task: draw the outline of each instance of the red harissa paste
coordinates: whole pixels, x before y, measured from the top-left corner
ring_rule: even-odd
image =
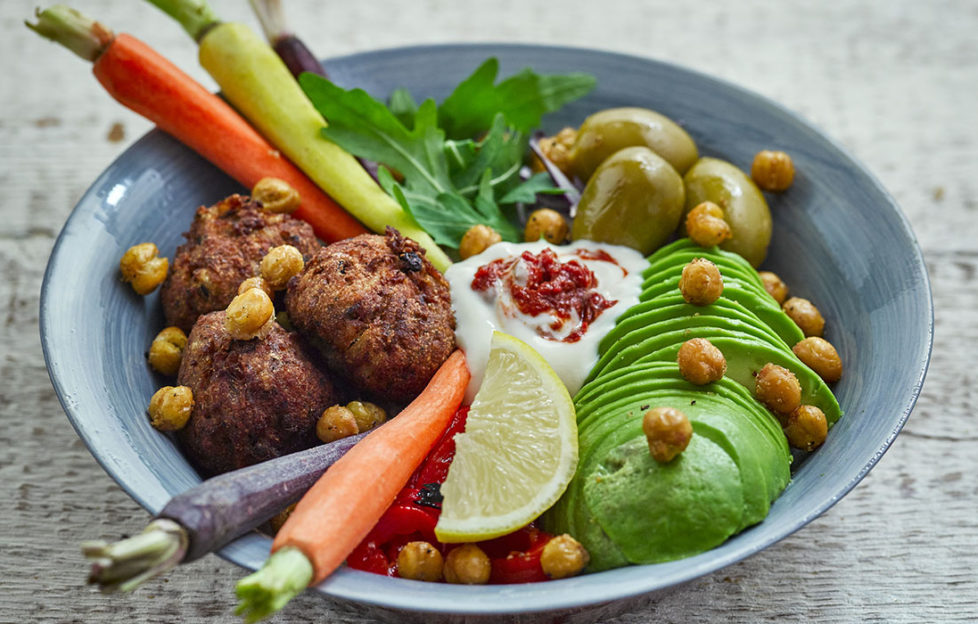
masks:
[[[471,285],[472,290],[486,293],[498,283],[508,291],[517,309],[522,313],[531,317],[546,313],[554,319],[547,325],[549,332],[543,327],[538,327],[537,332],[545,339],[570,343],[577,342],[586,333],[590,324],[606,309],[615,305],[618,300],[608,300],[595,290],[597,282],[593,272],[577,260],[561,262],[555,252],[548,248],[536,254],[525,250],[519,257],[498,259],[478,268]],[[608,261],[618,264],[610,255],[600,251],[580,256],[585,259]],[[562,332],[568,323],[577,321],[575,326],[561,338],[555,333]]]

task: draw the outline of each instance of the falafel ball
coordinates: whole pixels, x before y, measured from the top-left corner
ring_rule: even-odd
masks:
[[[198,208],[189,231],[183,235],[188,241],[178,248],[168,276],[161,289],[161,299],[167,324],[189,332],[199,315],[226,308],[236,294],[239,285],[243,280],[260,274],[260,261],[271,248],[285,244],[295,246],[308,261],[321,247],[309,224],[285,214],[276,214],[263,211],[261,203],[240,195],[232,195],[211,206]]]
[[[225,311],[218,311],[201,316],[191,331],[178,374],[178,383],[192,388],[195,403],[188,423],[177,435],[189,459],[205,475],[214,475],[308,448],[319,443],[316,433],[316,422],[324,410],[342,399],[332,381],[316,362],[318,355],[314,350],[305,348],[297,333],[286,331],[272,320],[269,333],[263,337],[245,341],[232,339],[224,326]]]
[[[419,394],[435,372],[455,349],[454,324],[448,284],[442,275],[429,263],[421,246],[389,226],[385,235],[362,235],[326,246],[307,264],[303,272],[289,283],[285,301],[291,321],[324,355],[331,369],[365,391],[379,398],[395,402],[407,402]]]

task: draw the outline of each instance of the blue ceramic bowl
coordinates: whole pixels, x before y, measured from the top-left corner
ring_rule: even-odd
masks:
[[[764,521],[708,553],[667,564],[631,567],[548,583],[498,587],[466,587],[414,582],[341,569],[317,588],[329,596],[399,610],[461,615],[567,612],[638,596],[678,584],[741,560],[796,531],[838,501],[868,473],[900,431],[918,395],[927,368],[932,338],[932,303],[922,255],[910,227],[891,197],[862,166],[810,125],[774,103],[736,87],[696,73],[646,59],[578,49],[503,45],[455,45],[378,51],[334,59],[326,64],[333,79],[343,86],[359,86],[380,97],[403,85],[417,97],[442,98],[487,56],[498,56],[504,76],[529,65],[539,72],[586,71],[598,77],[597,90],[544,121],[548,132],[579,122],[596,109],[626,105],[650,107],[685,125],[704,155],[717,156],[748,170],[754,154],[764,148],[784,149],[792,155],[798,174],[790,191],[770,198],[776,226],[766,267],[778,272],[797,294],[815,301],[827,319],[827,338],[839,349],[846,374],[834,389],[847,415],[830,431],[826,445],[796,467],[792,481]],[[170,497],[201,481],[171,441],[151,428],[144,411],[151,395],[164,381],[150,372],[142,355],[163,322],[157,295],[141,298],[118,280],[117,260],[136,242],[153,241],[171,258],[196,209],[241,189],[229,178],[163,133],[154,130],[131,147],[96,180],[69,217],[53,251],[44,280],[40,309],[43,347],[51,379],[72,424],[106,471],[149,512],[158,512]],[[258,568],[269,553],[269,539],[253,533],[224,548],[222,556],[249,569]]]

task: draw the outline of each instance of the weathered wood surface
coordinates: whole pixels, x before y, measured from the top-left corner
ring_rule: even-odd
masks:
[[[756,556],[636,607],[614,622],[921,622],[978,621],[978,382],[973,361],[978,342],[978,90],[978,5],[970,0],[801,2],[700,0],[694,4],[656,0],[462,3],[448,1],[327,3],[288,2],[292,22],[322,56],[404,44],[467,40],[558,43],[611,49],[670,61],[735,82],[775,99],[816,123],[869,166],[902,205],[923,247],[931,275],[936,311],[935,342],[929,376],[909,424],[877,468],[846,498],[806,528]],[[69,209],[99,172],[150,125],[111,101],[96,85],[83,62],[31,35],[22,25],[35,3],[18,0],[0,3],[0,52],[6,72],[0,100],[0,445],[0,622],[233,622],[231,587],[242,571],[212,556],[126,597],[106,597],[82,585],[86,566],[76,547],[82,539],[135,532],[148,517],[99,467],[70,428],[46,375],[37,332],[39,287],[47,257]],[[212,84],[197,67],[192,44],[179,29],[145,3],[90,0],[77,5],[114,27],[143,37],[207,84]],[[298,598],[277,621],[366,623],[356,607],[335,605],[313,594]],[[245,2],[214,2],[224,16],[253,22]]]

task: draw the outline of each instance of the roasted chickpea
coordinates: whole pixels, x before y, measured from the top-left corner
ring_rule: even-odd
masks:
[[[765,291],[775,299],[779,305],[784,303],[788,295],[788,288],[784,281],[775,273],[768,271],[759,271],[758,274],[762,281]]]
[[[477,224],[468,229],[463,236],[460,242],[459,249],[459,254],[462,260],[469,258],[482,252],[492,245],[502,240],[500,234],[490,227],[482,224]]]
[[[274,307],[270,298],[265,292],[257,288],[252,288],[234,298],[228,306],[224,323],[225,328],[234,340],[249,340],[261,335],[274,314]]]
[[[794,410],[800,405],[801,397],[801,386],[795,375],[787,369],[772,363],[767,363],[757,374],[755,378],[755,396],[770,409],[779,414],[788,414]]]
[[[261,202],[264,210],[268,212],[292,214],[299,206],[301,202],[300,194],[285,181],[274,177],[266,177],[259,180],[252,189],[251,199]]]
[[[541,237],[552,244],[558,245],[563,243],[567,238],[569,231],[567,223],[561,214],[551,209],[544,208],[534,211],[530,216],[527,222],[524,235],[525,241],[530,242],[538,241]]]
[[[441,580],[443,575],[444,560],[439,550],[429,543],[424,541],[412,541],[404,545],[399,552],[397,558],[397,574],[402,578],[432,582]]]
[[[363,432],[374,428],[384,423],[387,419],[386,411],[382,408],[370,402],[352,401],[345,406],[354,416],[357,426],[358,432]]]
[[[693,434],[692,426],[687,416],[682,412],[671,407],[657,407],[646,412],[643,417],[642,427],[648,442],[650,453],[655,460],[660,463],[669,463],[686,448]]]
[[[161,431],[174,431],[182,429],[190,418],[194,403],[192,390],[186,386],[166,386],[156,391],[150,401],[148,411],[152,426]]]
[[[685,222],[686,232],[693,242],[702,247],[710,247],[715,246],[730,238],[732,233],[730,227],[723,217],[723,210],[715,203],[707,201],[697,205],[687,215]]]
[[[696,385],[704,385],[719,380],[726,371],[726,361],[723,353],[708,340],[703,338],[694,338],[683,343],[678,352],[677,360],[680,374],[688,381]]]
[[[809,300],[799,297],[792,297],[783,303],[782,307],[784,311],[798,326],[806,337],[815,336],[821,336],[824,330],[825,320],[817,308]]]
[[[541,566],[545,574],[552,579],[564,578],[578,574],[586,567],[590,560],[589,553],[583,545],[568,534],[562,534],[549,540],[541,553]]]
[[[157,288],[166,278],[168,270],[168,259],[158,257],[159,251],[154,243],[142,243],[131,247],[126,251],[120,260],[119,268],[125,282],[129,282],[136,293],[142,295],[147,295]]]
[[[478,545],[469,543],[455,548],[449,552],[445,561],[444,574],[446,582],[454,584],[487,584],[491,571],[491,563],[487,554]]]
[[[684,267],[679,283],[679,289],[684,299],[689,303],[702,306],[714,303],[721,296],[723,289],[723,281],[719,270],[715,264],[705,258],[695,258]]]
[[[806,451],[811,451],[820,446],[826,440],[828,428],[827,420],[822,410],[814,406],[808,405],[801,405],[787,416],[787,423],[784,429],[785,434],[791,446]]]
[[[147,357],[148,362],[153,369],[165,375],[175,376],[179,369],[183,351],[187,343],[187,336],[179,327],[167,327],[154,338],[149,349]]]
[[[779,192],[788,189],[793,181],[795,170],[792,160],[789,155],[782,151],[763,150],[756,155],[753,161],[751,169],[751,176],[756,184],[761,188],[767,191]]]
[[[278,532],[296,507],[296,503],[292,503],[269,520],[269,525],[274,533]]]
[[[834,346],[823,338],[816,336],[812,336],[799,341],[792,349],[796,356],[824,380],[829,383],[838,381],[842,374],[842,362]]]
[[[265,292],[270,298],[274,292],[269,284],[260,276],[255,276],[243,280],[239,286],[237,294],[242,294],[252,288],[257,288]]]
[[[360,433],[355,415],[349,408],[338,405],[334,405],[325,410],[317,422],[316,429],[317,438],[326,443]]]
[[[565,127],[552,137],[544,137],[540,139],[539,144],[540,150],[546,158],[568,176],[571,167],[570,158],[570,151],[577,137],[577,129],[570,127]],[[538,159],[533,158],[533,168],[537,171],[543,171],[544,167]]]
[[[286,288],[290,279],[301,272],[304,267],[304,260],[302,254],[296,247],[289,245],[283,245],[272,248],[262,259],[260,265],[261,278],[274,290],[282,290]]]

